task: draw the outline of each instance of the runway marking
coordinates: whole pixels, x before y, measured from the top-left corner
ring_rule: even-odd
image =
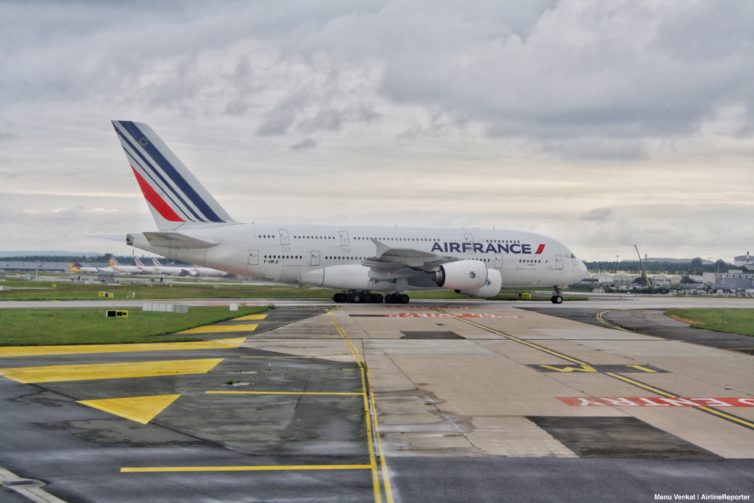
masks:
[[[633,332],[604,318],[604,314],[605,315],[611,311],[602,311],[596,315],[596,319],[602,324],[608,328],[628,332]]]
[[[139,396],[104,399],[86,400],[76,402],[83,405],[142,424],[147,424],[180,397],[180,394],[173,394],[169,395]]]
[[[575,373],[573,372],[596,373],[618,372],[623,373],[666,373],[664,370],[646,365],[630,364],[620,365],[622,364],[597,364],[576,366],[566,365],[532,364],[527,366],[543,372]]]
[[[348,465],[250,465],[228,466],[175,466],[153,467],[121,467],[120,473],[154,473],[177,472],[252,472],[275,471],[304,471],[327,470],[367,470],[372,469],[372,466],[367,464],[352,464]]]
[[[461,322],[473,325],[485,331],[499,335],[505,338],[522,344],[554,356],[559,357],[577,364],[583,367],[593,367],[593,365],[578,359],[525,340],[498,330],[491,328],[466,318],[456,318]],[[600,374],[608,376],[668,398],[675,399],[681,398],[680,396],[622,375],[615,372],[605,372]],[[699,410],[745,427],[750,429],[754,429],[754,422],[739,417],[734,415],[705,406],[694,407],[694,410]]]
[[[658,397],[593,397],[555,397],[559,400],[567,405],[575,407],[600,406],[654,407],[699,407],[703,406],[714,407],[754,407],[754,398],[742,397],[680,397],[676,398]]]
[[[197,359],[115,363],[101,364],[91,364],[4,368],[0,369],[0,376],[22,383],[37,383],[113,379],[145,377],[156,377],[178,375],[201,374],[207,373],[224,360],[221,358],[213,359]]]
[[[551,371],[565,373],[581,372],[590,373],[597,373],[598,371],[593,367],[589,365],[582,365],[577,367],[571,366],[556,366],[544,364],[540,364],[535,366],[546,369]]]
[[[252,315],[248,315],[237,318],[235,318],[230,321],[248,321],[263,320],[267,318],[267,314],[250,314]]]
[[[362,396],[364,392],[330,392],[324,391],[320,392],[302,391],[231,391],[219,390],[217,391],[206,391],[205,394],[220,395],[300,395],[323,396]]]
[[[178,334],[196,334],[215,333],[238,332],[253,332],[258,326],[258,324],[224,324],[222,325],[208,325],[196,327],[178,332]]]
[[[361,372],[364,413],[366,420],[366,426],[368,442],[368,449],[372,474],[373,490],[376,503],[382,503],[381,487],[380,482],[384,488],[386,503],[394,503],[386,458],[382,446],[378,426],[378,416],[376,404],[367,366],[364,357],[358,350],[333,313],[330,311],[329,315],[337,331],[349,349]],[[379,461],[379,472],[377,461]],[[378,454],[375,456],[375,449]]]
[[[120,344],[105,344],[50,346],[24,346],[0,347],[0,358],[55,355],[87,354],[133,352],[168,351],[184,351],[239,348],[245,341],[246,337],[236,338],[219,339],[204,341],[148,343]]]

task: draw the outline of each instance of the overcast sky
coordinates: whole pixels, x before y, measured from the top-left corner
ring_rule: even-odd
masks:
[[[725,258],[754,249],[754,1],[425,1],[403,2],[360,1],[180,2],[1,2],[0,16],[0,250],[131,251],[126,245],[96,237],[156,229],[109,121],[120,119],[148,122],[236,219],[261,223],[293,222],[448,227],[510,228],[540,232],[562,240],[584,259],[632,258],[634,242],[650,256]]]

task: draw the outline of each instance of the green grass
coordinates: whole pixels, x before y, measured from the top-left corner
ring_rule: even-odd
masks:
[[[144,284],[108,286],[102,285],[85,285],[72,282],[64,277],[60,281],[48,282],[11,279],[0,281],[0,285],[18,289],[0,292],[0,300],[96,300],[100,291],[114,292],[115,299],[182,299],[205,298],[305,298],[328,299],[341,290],[284,286],[269,286],[234,284],[186,284],[179,280],[169,284]],[[447,290],[411,291],[411,297],[417,299],[467,299],[472,298]],[[491,299],[496,300],[518,300],[519,290],[505,290]],[[533,293],[532,300],[550,300],[550,291],[541,291],[527,290]],[[586,300],[587,296],[569,296],[567,300]]]
[[[187,314],[149,312],[145,312],[140,309],[129,309],[129,316],[125,318],[105,318],[105,308],[69,309],[0,309],[0,346],[120,343],[153,342],[197,340],[178,335],[165,335],[196,326],[266,311],[263,307],[242,307],[236,312],[232,312],[226,307],[190,307]]]
[[[743,335],[754,336],[754,309],[680,309],[676,310],[667,311],[668,315],[679,318],[683,321],[690,322],[694,327],[716,331]]]

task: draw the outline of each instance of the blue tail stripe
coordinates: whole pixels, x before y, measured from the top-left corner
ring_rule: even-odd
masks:
[[[157,164],[183,192],[203,214],[207,219],[213,222],[224,222],[207,204],[194,190],[157,148],[155,148],[151,141],[147,141],[142,147]],[[128,133],[136,140],[146,137],[132,121],[123,121],[121,123]]]
[[[186,209],[193,215],[195,219],[202,222],[206,222],[206,220],[201,218],[181,196],[164,178],[160,173],[138,149],[133,144],[122,132],[115,128],[117,133],[129,146],[132,150],[151,171],[161,180],[165,187],[170,190]],[[176,206],[180,208],[177,204]]]
[[[132,156],[128,151],[124,149],[128,159],[135,164],[152,183],[156,187],[160,189],[165,197],[171,202],[174,209],[177,212],[185,219],[193,222],[197,221],[189,215],[187,213],[180,205],[176,204],[175,200],[166,192],[153,176],[142,164],[139,160]]]

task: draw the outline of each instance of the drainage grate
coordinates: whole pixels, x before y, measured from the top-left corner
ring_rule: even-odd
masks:
[[[400,339],[431,339],[435,340],[446,339],[466,339],[452,331],[404,331],[401,333],[405,334]]]

